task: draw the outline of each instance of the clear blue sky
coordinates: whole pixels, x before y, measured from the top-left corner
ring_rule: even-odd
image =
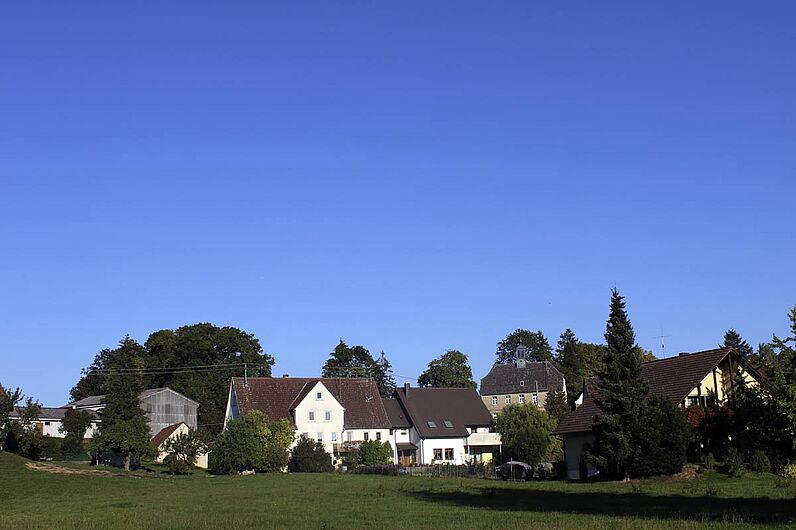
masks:
[[[613,284],[625,294],[639,343],[659,354],[662,333],[669,353],[710,348],[733,326],[753,345],[787,329],[786,311],[796,303],[796,218],[794,212],[796,153],[796,6],[791,2],[454,2],[12,2],[4,5],[0,30],[0,381],[57,406],[99,349],[113,346],[125,333],[142,341],[154,330],[207,321],[253,332],[277,359],[276,374],[315,375],[339,338],[388,355],[398,374],[416,377],[431,358],[455,347],[470,355],[476,379],[486,374],[498,340],[517,327],[543,330],[552,342],[568,326],[583,340],[601,341]]]

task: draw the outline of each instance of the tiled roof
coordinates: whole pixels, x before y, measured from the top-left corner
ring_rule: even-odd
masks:
[[[382,400],[392,428],[406,428],[410,427],[409,421],[399,401],[395,398],[386,398]]]
[[[530,392],[546,392],[558,388],[564,388],[564,376],[550,362],[528,362],[525,367],[519,367],[514,364],[495,364],[487,375],[481,381],[481,395],[510,394]]]
[[[466,427],[480,427],[492,425],[492,417],[476,390],[472,388],[409,388],[407,397],[407,388],[396,388],[395,395],[407,413],[412,424],[422,438],[438,438],[465,437],[469,434]]]
[[[730,354],[735,351],[730,348],[721,348],[647,362],[642,365],[642,376],[649,381],[650,393],[667,397],[677,403],[682,402],[688,395],[704,378],[709,373]],[[601,412],[594,399],[595,386],[593,380],[587,380],[584,389],[586,393],[583,404],[570,414],[555,430],[553,434],[563,434],[589,431],[595,419]],[[740,359],[736,353],[733,358]]]
[[[244,378],[234,377],[232,383],[238,402],[238,407],[241,415],[253,410],[259,410],[265,413],[269,420],[288,419],[293,421],[291,410],[301,401],[300,396],[306,396],[317,382],[321,382],[341,404],[344,408],[344,428],[389,428],[390,423],[383,405],[377,386],[371,379],[363,378],[248,378],[248,384],[244,384]]]
[[[155,434],[151,440],[152,445],[156,448],[160,448],[160,447],[180,426],[186,424],[183,422],[179,422],[164,428],[156,434]]]

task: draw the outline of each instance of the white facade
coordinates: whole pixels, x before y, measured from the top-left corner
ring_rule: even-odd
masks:
[[[327,453],[333,454],[333,445],[343,440],[344,430],[344,407],[321,382],[317,382],[300,403],[294,408],[294,418],[296,429],[296,439],[304,434],[307,438],[322,442]]]

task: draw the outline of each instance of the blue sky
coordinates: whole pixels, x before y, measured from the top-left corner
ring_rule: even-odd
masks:
[[[5,5],[0,27],[0,383],[21,388],[48,405],[59,405],[93,355],[128,334],[142,341],[154,330],[205,321],[250,330],[277,359],[276,374],[315,375],[339,338],[387,354],[398,374],[417,377],[430,359],[453,347],[468,353],[477,379],[489,369],[497,341],[517,327],[543,330],[552,342],[568,326],[583,340],[601,341],[612,285],[625,294],[639,343],[660,355],[659,335],[666,335],[668,353],[714,347],[730,326],[754,344],[787,330],[786,311],[796,303],[796,224],[793,213],[796,119],[796,6],[791,2],[640,3],[636,2],[172,2],[18,2]]]

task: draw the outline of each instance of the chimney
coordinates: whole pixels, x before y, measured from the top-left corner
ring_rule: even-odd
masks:
[[[681,352],[677,355],[680,356],[686,356],[690,354],[689,352]]]
[[[409,396],[410,384],[409,382],[405,382],[404,387],[405,395],[408,399]]]
[[[282,378],[287,378],[290,376],[287,374],[282,374]]]

